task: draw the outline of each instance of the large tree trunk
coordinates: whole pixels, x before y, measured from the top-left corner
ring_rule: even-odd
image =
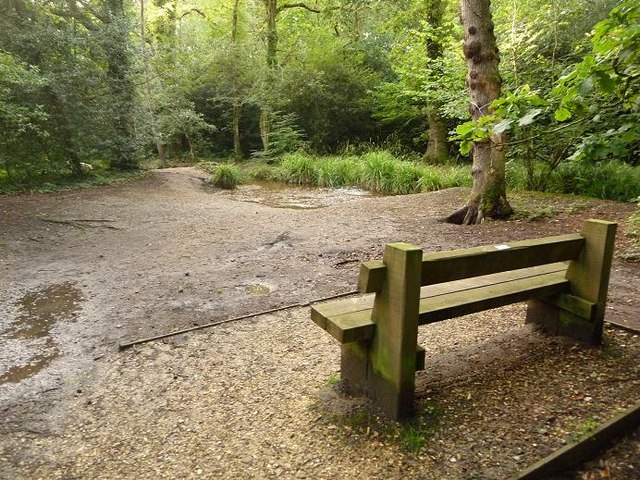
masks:
[[[498,69],[499,60],[493,24],[490,11],[490,0],[461,0],[461,19],[464,30],[464,53],[468,68],[467,83],[470,99],[470,111],[473,121],[492,113],[489,104],[500,96],[501,82]],[[506,198],[504,140],[503,135],[492,135],[490,139],[473,144],[473,185],[470,198],[466,206],[446,218],[448,222],[462,224],[474,224],[481,223],[485,217],[498,218],[507,218],[513,211]]]

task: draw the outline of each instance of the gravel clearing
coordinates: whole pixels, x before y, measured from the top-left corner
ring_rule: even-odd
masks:
[[[405,427],[376,417],[361,398],[348,397],[339,390],[339,344],[311,322],[309,308],[293,308],[117,351],[117,342],[214,320],[214,314],[231,316],[353,289],[359,260],[378,256],[383,243],[398,239],[443,249],[574,231],[586,216],[623,220],[633,208],[610,202],[597,202],[536,222],[491,223],[468,229],[436,223],[435,217],[455,207],[463,191],[401,197],[369,198],[351,195],[313,213],[265,207],[200,190],[193,170],[161,173],[133,185],[77,194],[85,203],[68,205],[62,196],[48,196],[1,200],[13,213],[0,243],[6,254],[0,269],[9,275],[0,279],[0,342],[8,347],[0,355],[5,381],[0,383],[0,479],[260,478],[507,479],[640,399],[640,336],[608,326],[602,348],[583,347],[565,339],[545,337],[524,325],[525,305],[519,304],[422,327],[418,338],[426,351],[426,370],[417,373],[418,419]],[[639,267],[615,262],[608,318],[633,326],[637,319]],[[114,201],[127,213],[122,230],[79,231],[63,226],[44,226],[28,221],[34,215],[51,214],[50,203],[70,216],[115,217]],[[640,478],[637,434],[619,453],[596,462],[572,478]],[[55,284],[60,310],[47,317],[34,301],[51,290]],[[33,371],[20,370],[24,378],[8,381],[6,375],[26,360],[34,365]],[[156,196],[157,178],[169,179],[171,199],[162,204],[167,186]],[[43,327],[37,335],[26,327],[28,311]],[[149,253],[143,247],[161,236],[167,243]],[[51,244],[25,240],[36,234]],[[259,230],[247,220],[260,216]],[[227,227],[235,220],[244,222],[235,229]],[[375,225],[365,231],[367,218]],[[106,265],[100,255],[114,260]]]

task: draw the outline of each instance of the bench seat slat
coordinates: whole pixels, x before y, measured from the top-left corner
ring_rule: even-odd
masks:
[[[450,282],[446,284],[432,285],[421,288],[420,315],[420,323],[424,324],[500,306],[531,298],[555,294],[564,291],[567,284],[565,277],[567,263],[559,262],[552,264],[499,273]],[[341,300],[328,303],[313,305],[311,313],[312,320],[342,343],[368,339],[372,338],[375,326],[371,318],[374,300],[374,295],[366,295],[360,297]]]
[[[419,322],[422,325],[502,306],[534,298],[538,298],[562,293],[568,289],[569,284],[565,277],[565,273],[561,271],[540,275],[533,277],[514,280],[507,282],[450,293],[421,300]]]

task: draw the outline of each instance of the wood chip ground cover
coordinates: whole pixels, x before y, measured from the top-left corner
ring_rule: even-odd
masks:
[[[353,200],[313,212],[285,211],[232,201],[201,190],[188,174],[176,180],[168,172],[139,183],[81,195],[81,204],[58,196],[25,199],[23,207],[4,198],[3,208],[12,208],[14,219],[3,231],[4,252],[0,318],[0,340],[29,355],[31,346],[10,340],[11,321],[22,315],[17,300],[44,285],[73,280],[82,293],[82,311],[71,319],[60,318],[48,336],[60,352],[50,366],[18,383],[0,384],[0,478],[348,478],[505,479],[636,402],[640,396],[640,337],[619,329],[607,328],[603,348],[589,348],[537,334],[524,325],[524,305],[514,305],[420,328],[420,342],[427,352],[427,368],[417,375],[417,389],[421,414],[415,425],[402,427],[371,415],[362,400],[342,395],[335,381],[339,372],[339,345],[310,321],[308,308],[297,308],[142,345],[121,353],[116,349],[117,342],[208,320],[220,315],[240,314],[282,302],[325,296],[352,288],[357,264],[347,269],[340,261],[376,257],[370,246],[401,239],[441,249],[574,231],[584,217],[626,218],[628,207],[606,201],[534,222],[517,220],[465,229],[435,223],[435,218],[453,207],[464,192]],[[637,267],[615,263],[608,317],[632,324],[639,285]],[[43,215],[51,201],[70,218],[117,218],[122,229],[63,230],[69,226],[31,224],[28,215]],[[637,438],[628,449],[605,459],[611,478],[638,478]],[[269,284],[269,295],[252,295],[242,285]],[[589,479],[605,470],[597,463],[579,474]],[[25,232],[45,237],[50,245],[25,241]],[[247,222],[261,216],[261,230]],[[224,221],[247,221],[231,229]],[[158,177],[167,183],[158,195]],[[100,255],[113,259],[104,265]]]

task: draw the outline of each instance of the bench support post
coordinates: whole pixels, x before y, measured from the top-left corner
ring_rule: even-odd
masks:
[[[614,245],[617,224],[598,220],[587,220],[583,226],[581,234],[585,239],[585,245],[577,259],[571,262],[567,271],[567,278],[570,283],[570,294],[595,305],[584,318],[562,307],[562,301],[558,298],[549,298],[529,301],[527,313],[527,323],[534,323],[539,325],[543,331],[553,335],[563,335],[591,345],[600,345],[602,338],[603,324]]]
[[[374,337],[370,340],[342,345],[341,374],[343,385],[347,390],[366,394],[385,415],[397,420],[409,418],[413,412],[416,364],[416,353],[422,262],[422,250],[417,247],[402,243],[395,243],[386,246],[383,258],[386,269],[386,277],[382,288],[376,295],[372,315],[375,326]]]

